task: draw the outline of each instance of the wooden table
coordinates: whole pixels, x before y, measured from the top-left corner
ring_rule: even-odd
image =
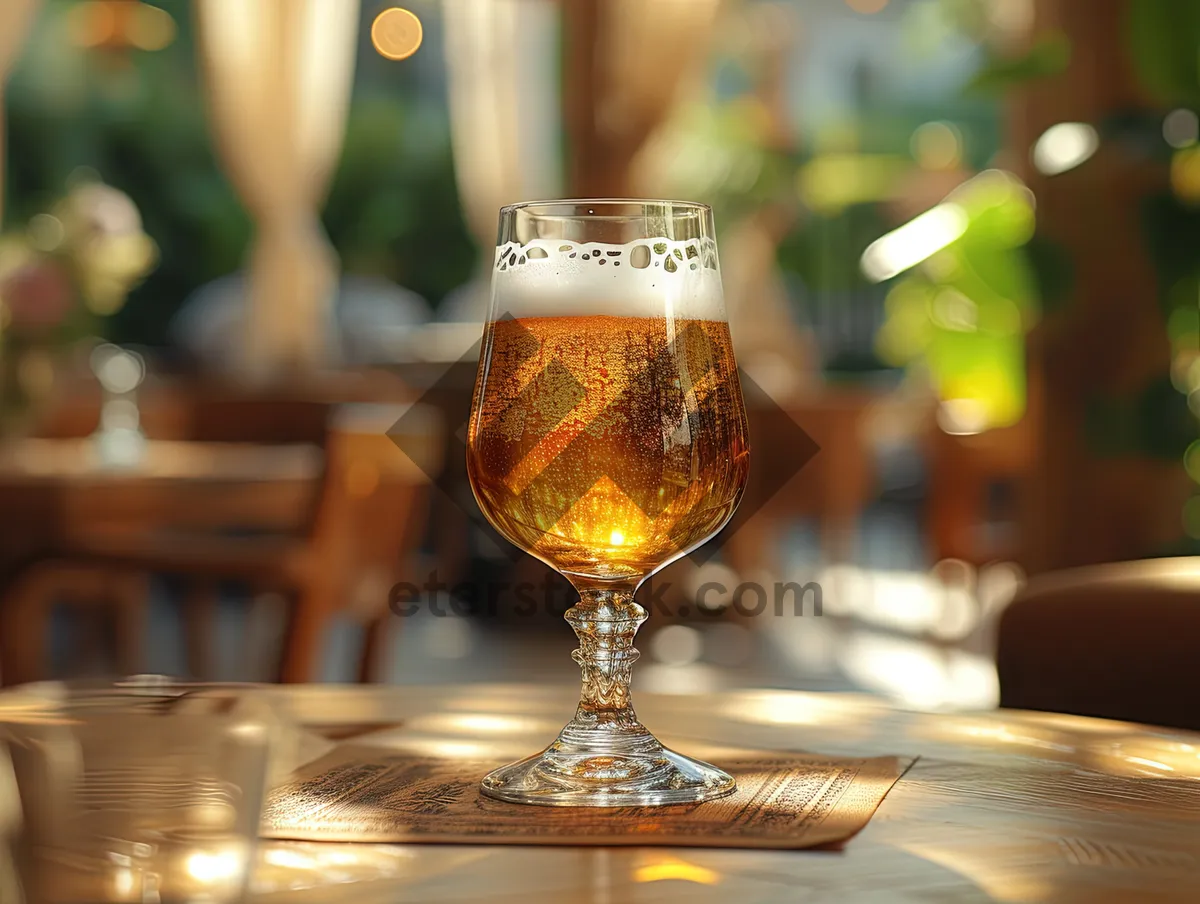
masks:
[[[683,749],[700,741],[847,755],[899,754],[921,757],[889,794],[867,827],[840,852],[784,852],[649,848],[574,848],[270,843],[264,847],[257,883],[261,901],[368,902],[613,902],[914,902],[1194,902],[1200,899],[1200,735],[1156,730],[1129,724],[1010,711],[971,715],[930,715],[898,712],[869,697],[754,691],[692,697],[637,696],[638,712],[653,730]],[[573,688],[479,685],[466,687],[370,688],[315,686],[272,688],[280,706],[310,726],[333,728],[351,723],[403,726],[393,747],[518,757],[547,743],[574,707]]]

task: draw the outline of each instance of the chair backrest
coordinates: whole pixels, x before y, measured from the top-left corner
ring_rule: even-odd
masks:
[[[318,374],[283,385],[252,389],[220,381],[194,381],[180,386],[186,413],[183,417],[186,440],[199,442],[251,444],[259,446],[309,445],[323,449],[328,455],[333,437],[333,422],[339,406],[380,402],[395,404],[410,397],[413,391],[403,382],[385,371],[365,371]],[[326,503],[324,488],[312,495],[305,515],[295,528],[315,534]],[[253,524],[238,524],[243,528],[253,528]]]
[[[326,475],[314,527],[313,550],[334,595],[343,600],[347,611],[365,617],[377,615],[386,607],[391,586],[408,573],[404,569],[423,538],[433,481],[440,470],[444,440],[441,416],[435,409],[420,405],[349,404],[336,406],[331,419],[326,447]]]
[[[1002,706],[1082,715],[1200,730],[1200,708],[1196,703],[1196,671],[1200,658],[1200,557],[1145,560],[1066,571],[1033,580],[1006,609],[999,623],[997,654]]]

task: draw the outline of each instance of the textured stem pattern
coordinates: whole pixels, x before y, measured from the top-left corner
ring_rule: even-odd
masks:
[[[692,803],[722,796],[733,791],[736,783],[728,773],[665,748],[637,718],[630,700],[631,669],[639,654],[633,646],[634,635],[648,614],[633,599],[634,586],[591,584],[579,588],[581,600],[565,614],[580,642],[572,656],[582,669],[582,694],[576,712],[557,737],[543,752],[492,771],[484,778],[481,788],[486,795],[511,802],[569,806],[641,806],[671,803]]]
[[[592,713],[615,712],[631,712],[630,685],[632,667],[640,654],[633,646],[634,635],[647,616],[644,609],[634,601],[632,589],[583,588],[579,602],[566,613],[565,617],[576,633],[580,646],[571,655],[582,669],[582,686],[580,710]]]

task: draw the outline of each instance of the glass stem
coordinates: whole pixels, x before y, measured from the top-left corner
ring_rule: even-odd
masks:
[[[638,724],[630,700],[631,669],[640,654],[633,644],[635,634],[648,615],[646,611],[634,601],[634,585],[578,585],[580,601],[564,614],[577,636],[580,646],[571,655],[582,669],[582,691],[576,721]]]

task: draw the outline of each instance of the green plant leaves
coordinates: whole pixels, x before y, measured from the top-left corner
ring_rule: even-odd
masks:
[[[1133,0],[1128,3],[1128,45],[1140,82],[1165,106],[1200,106],[1200,5],[1189,0]]]
[[[1018,85],[1030,81],[1053,76],[1065,71],[1071,59],[1071,44],[1066,36],[1058,32],[1047,32],[1037,39],[1026,53],[1015,57],[1001,56],[990,50],[986,51],[985,63],[963,89],[967,94],[988,95],[999,95]]]
[[[1141,215],[1147,251],[1157,272],[1160,302],[1164,315],[1168,316],[1178,302],[1173,290],[1181,281],[1196,277],[1200,270],[1200,208],[1185,204],[1168,191],[1147,197],[1142,204]]]
[[[1169,377],[1165,375],[1150,382],[1139,395],[1135,404],[1136,420],[1136,434],[1140,440],[1140,452],[1150,457],[1168,460],[1179,460],[1196,436],[1196,421],[1180,393],[1172,383]]]
[[[1074,282],[1074,267],[1071,259],[1065,250],[1055,242],[1042,234],[1035,234],[1025,248],[1044,314],[1051,314],[1065,307],[1069,299]]]

